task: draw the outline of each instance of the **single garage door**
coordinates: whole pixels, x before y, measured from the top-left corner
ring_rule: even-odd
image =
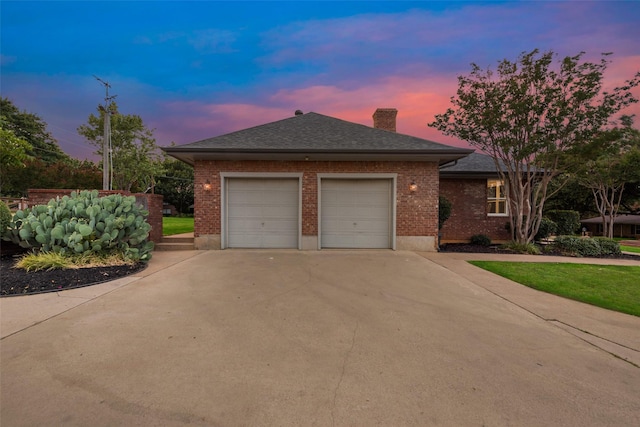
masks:
[[[321,247],[326,248],[391,248],[392,204],[392,180],[388,179],[321,179]]]
[[[298,248],[299,212],[299,190],[298,179],[256,178],[229,178],[225,180],[226,190],[226,247],[233,248]]]

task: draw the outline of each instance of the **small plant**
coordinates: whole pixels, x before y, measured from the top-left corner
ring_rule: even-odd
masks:
[[[117,265],[131,265],[135,262],[127,258],[123,253],[119,252],[97,254],[89,252],[81,254],[66,254],[51,252],[39,251],[41,252],[32,252],[22,257],[16,264],[16,268],[20,268],[29,272],[34,271],[61,269],[71,269],[95,267],[107,267]]]
[[[22,257],[16,264],[16,267],[23,269],[29,272],[34,271],[50,270],[59,269],[74,268],[71,258],[60,253],[48,252],[40,252],[38,253],[32,252]]]
[[[515,241],[511,241],[502,246],[504,248],[521,254],[540,255],[541,251],[539,247],[533,243],[529,243],[525,244],[516,242]]]
[[[490,246],[491,244],[491,239],[487,236],[483,234],[476,234],[471,237],[470,241],[472,245]]]

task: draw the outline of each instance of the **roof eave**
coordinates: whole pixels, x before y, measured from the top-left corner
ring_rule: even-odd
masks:
[[[439,150],[427,150],[423,151],[411,150],[376,150],[367,151],[361,150],[343,150],[337,151],[313,150],[206,150],[191,148],[164,147],[163,149],[168,155],[194,166],[195,161],[206,160],[225,160],[229,161],[246,160],[308,161],[402,161],[437,162],[441,165],[465,157],[473,151],[465,149]]]

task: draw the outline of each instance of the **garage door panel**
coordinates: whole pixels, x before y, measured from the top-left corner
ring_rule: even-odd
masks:
[[[298,179],[284,179],[268,178],[264,179],[242,178],[227,178],[227,246],[231,248],[298,248],[299,210],[298,206],[299,200]]]
[[[392,200],[392,180],[386,179],[323,179],[321,183],[321,243],[324,248],[391,248]]]

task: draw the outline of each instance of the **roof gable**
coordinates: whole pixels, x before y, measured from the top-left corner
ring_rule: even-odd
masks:
[[[290,160],[301,159],[314,155],[314,160],[367,160],[377,156],[385,156],[384,160],[399,160],[399,156],[406,160],[427,160],[424,156],[430,157],[430,161],[437,160],[442,164],[469,154],[472,150],[454,147],[423,139],[350,122],[316,113],[311,112],[306,114],[300,115],[184,145],[162,148],[169,154],[189,163],[199,159],[216,158],[250,159],[275,158]],[[294,154],[305,154],[301,158]]]

